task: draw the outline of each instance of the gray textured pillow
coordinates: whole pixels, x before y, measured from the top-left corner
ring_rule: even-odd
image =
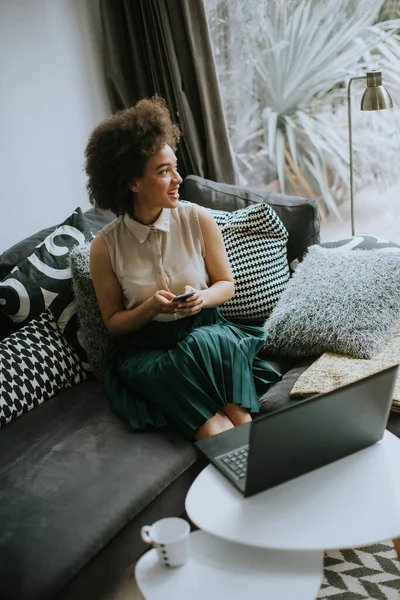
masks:
[[[317,355],[327,352],[350,355],[359,358],[371,358],[395,330],[400,317],[400,254],[375,251],[327,249],[312,245],[304,260],[297,268],[264,326],[267,337],[265,351],[276,355],[292,357]]]
[[[108,339],[108,335],[99,308],[90,274],[90,244],[85,244],[75,247],[70,254],[70,262],[73,290],[76,302],[83,345],[87,353],[88,361],[93,372],[97,377],[101,377],[102,367]]]

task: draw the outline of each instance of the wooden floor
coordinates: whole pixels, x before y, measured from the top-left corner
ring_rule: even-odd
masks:
[[[139,590],[136,583],[134,575],[135,562],[126,570],[124,577],[121,580],[118,586],[108,594],[101,600],[144,600],[143,596]]]

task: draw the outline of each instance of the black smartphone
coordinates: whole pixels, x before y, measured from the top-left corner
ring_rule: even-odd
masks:
[[[185,301],[189,298],[195,294],[195,292],[191,291],[193,292],[189,292],[178,295],[173,298],[172,302],[176,302]]]

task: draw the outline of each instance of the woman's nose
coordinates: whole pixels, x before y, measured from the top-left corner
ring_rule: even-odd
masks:
[[[174,170],[174,174],[173,176],[175,181],[176,179],[178,183],[181,184],[183,180],[181,176],[180,175],[177,170]]]

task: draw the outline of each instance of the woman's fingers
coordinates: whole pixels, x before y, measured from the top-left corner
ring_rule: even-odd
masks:
[[[195,314],[200,311],[203,307],[204,303],[200,292],[195,292],[197,293],[185,302],[179,302],[177,312],[180,314]]]
[[[168,291],[164,290],[159,290],[157,293],[162,297],[169,301],[173,300],[175,296],[174,295],[174,294]]]
[[[160,312],[165,313],[172,314],[176,312],[176,306],[170,301],[174,298],[173,294],[165,290],[159,290],[154,297],[157,304],[159,308]]]
[[[189,315],[198,313],[203,308],[204,304],[202,297],[201,291],[195,289],[189,286],[185,286],[185,292],[194,291],[194,295],[184,301],[175,304],[173,301],[175,295],[165,290],[159,290],[155,295],[161,312],[170,314],[177,313],[183,315]]]
[[[197,293],[185,301],[183,301],[178,303],[178,308],[191,308],[199,303],[200,299],[199,295]]]

